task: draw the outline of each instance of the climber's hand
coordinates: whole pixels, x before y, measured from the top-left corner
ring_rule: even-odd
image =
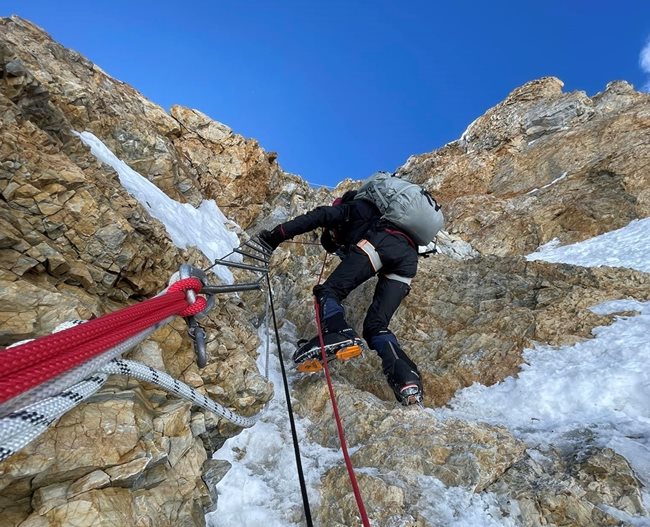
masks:
[[[281,226],[277,226],[270,231],[268,230],[262,230],[257,236],[257,238],[262,245],[270,250],[270,252],[274,251],[285,239]]]

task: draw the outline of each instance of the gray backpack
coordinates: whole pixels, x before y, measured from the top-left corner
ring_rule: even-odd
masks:
[[[389,221],[405,231],[418,245],[424,246],[430,243],[444,224],[444,218],[440,207],[432,196],[420,186],[399,178],[386,172],[379,172],[372,175],[359,189],[354,199],[365,199],[375,204],[382,214],[382,218]]]

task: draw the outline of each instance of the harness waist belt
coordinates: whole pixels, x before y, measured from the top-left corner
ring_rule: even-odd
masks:
[[[383,264],[380,257],[375,248],[368,240],[362,239],[357,243],[357,247],[358,247],[367,255],[374,270],[376,272],[383,267]]]
[[[403,276],[393,273],[389,273],[384,275],[387,279],[398,281],[406,284],[410,286],[411,282],[412,282],[412,278],[407,277]]]

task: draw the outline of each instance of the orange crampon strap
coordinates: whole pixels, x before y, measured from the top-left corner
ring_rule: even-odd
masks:
[[[328,360],[336,359],[342,361],[346,361],[356,357],[362,354],[362,348],[358,345],[352,345],[338,350],[334,356],[333,356]],[[297,370],[302,373],[315,373],[320,372],[323,368],[322,362],[316,358],[309,359],[297,365]]]

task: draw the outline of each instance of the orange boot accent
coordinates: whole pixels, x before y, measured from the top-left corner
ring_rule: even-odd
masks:
[[[302,373],[314,373],[318,372],[322,370],[322,364],[318,359],[314,358],[313,359],[309,359],[297,365],[297,370]]]
[[[361,347],[358,345],[352,345],[337,351],[336,354],[336,358],[343,361],[348,360],[361,355],[362,351]]]
[[[341,361],[346,361],[362,354],[362,348],[358,345],[352,345],[338,350],[334,356],[330,356],[330,361],[335,358]],[[321,362],[319,359],[313,358],[314,359],[309,359],[297,365],[297,370],[302,373],[315,373],[321,371],[323,367]]]

